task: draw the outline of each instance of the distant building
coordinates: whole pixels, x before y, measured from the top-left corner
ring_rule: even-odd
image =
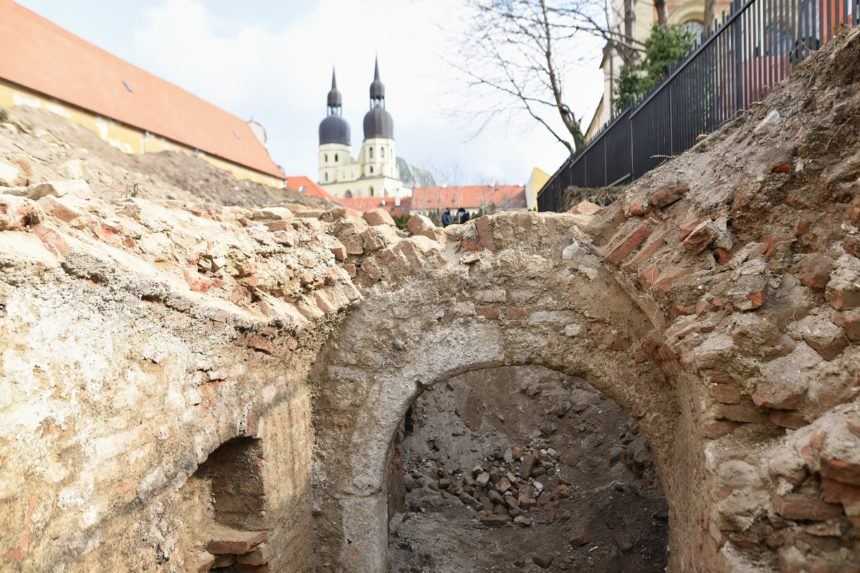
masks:
[[[550,179],[550,174],[535,166],[532,171],[529,179],[525,187],[526,205],[528,210],[537,210],[538,208],[537,198],[540,191],[546,182]]]
[[[319,184],[336,198],[381,197],[391,197],[408,195],[409,191],[400,180],[396,157],[393,118],[386,108],[385,87],[381,80],[377,60],[374,71],[374,78],[370,86],[370,108],[364,117],[363,126],[364,139],[357,158],[351,155],[351,135],[349,123],[342,117],[342,96],[337,86],[336,77],[333,71],[331,88],[327,96],[327,114],[319,126]]]
[[[478,211],[491,212],[507,210],[526,209],[526,192],[523,186],[508,185],[502,186],[488,185],[484,186],[423,187],[414,189],[411,206],[413,212],[428,215],[436,215],[449,208],[455,211],[462,208],[475,215]]]
[[[623,64],[617,52],[606,46],[599,66],[603,72],[604,83],[602,96],[586,130],[585,136],[587,141],[593,138],[613,117],[613,105],[617,90],[618,81]],[[704,2],[700,0],[666,0],[667,24],[682,26],[699,38],[704,30]],[[657,13],[654,3],[641,0],[632,0],[633,16],[632,36],[635,42],[645,42],[649,36],[653,25],[657,23]],[[624,34],[624,0],[612,0],[610,15],[612,29],[619,34]],[[714,0],[714,12],[717,16],[730,7],[732,0]]]
[[[305,176],[286,176],[286,188],[304,195],[331,201],[333,200],[332,196],[314,182]]]
[[[412,198],[407,196],[405,197],[363,197],[341,198],[334,200],[339,204],[344,207],[363,213],[375,209],[382,208],[388,211],[393,217],[397,217],[407,215],[411,212],[411,206]]]
[[[248,122],[194,95],[103,50],[10,0],[0,0],[0,107],[29,107],[47,110],[92,131],[109,144],[127,153],[138,154],[169,150],[190,152],[239,178],[277,187],[284,187],[284,174],[270,157],[265,145],[265,131],[259,124]]]

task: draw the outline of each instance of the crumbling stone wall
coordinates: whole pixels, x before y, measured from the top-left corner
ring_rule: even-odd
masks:
[[[411,279],[395,279],[384,292],[370,287],[367,300],[338,328],[316,373],[320,553],[323,570],[380,571],[385,567],[384,463],[393,432],[419,389],[462,371],[494,365],[534,364],[581,376],[642,420],[642,430],[651,442],[670,507],[670,571],[851,571],[860,568],[857,513],[860,488],[859,354],[857,320],[860,307],[860,96],[860,32],[851,31],[797,69],[793,80],[743,117],[636,183],[611,206],[577,205],[569,215],[502,214],[446,229],[446,265]]]
[[[310,473],[312,442],[310,393],[305,382],[308,370],[339,313],[360,295],[325,243],[319,220],[295,218],[287,208],[186,210],[176,203],[132,197],[116,202],[97,197],[85,180],[61,180],[0,187],[0,452],[0,551],[6,571],[207,571],[207,544],[216,539],[202,521],[221,494],[217,488],[237,486],[222,479],[211,489],[189,487],[189,480],[216,450],[239,439],[254,440],[261,466],[254,471],[256,504],[234,508],[230,525],[258,532],[266,539],[266,564],[273,571],[311,570]]]
[[[93,160],[46,131],[37,137],[6,121],[0,130],[0,523],[0,555],[10,571],[206,571],[214,564],[214,540],[230,555],[248,555],[271,571],[384,571],[386,559],[386,460],[395,430],[420,389],[468,371],[498,366],[536,365],[585,379],[636,419],[651,448],[669,505],[671,571],[852,571],[860,569],[860,384],[860,32],[852,30],[799,68],[789,83],[748,114],[642,179],[606,208],[585,204],[564,215],[500,214],[441,230],[417,216],[405,232],[395,230],[380,212],[360,217],[343,209],[263,208],[192,205],[166,198],[172,183]],[[213,494],[197,471],[222,445],[237,439],[256,439],[262,453],[263,528],[238,539],[213,539],[193,524],[211,517]],[[114,194],[92,192],[94,180]]]

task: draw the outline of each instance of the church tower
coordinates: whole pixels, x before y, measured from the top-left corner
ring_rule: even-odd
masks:
[[[352,178],[354,169],[351,156],[350,126],[342,116],[342,96],[337,87],[336,74],[333,69],[332,75],[331,88],[327,96],[327,114],[319,126],[319,181],[322,185]]]
[[[398,180],[394,140],[394,131],[393,118],[386,109],[385,92],[385,87],[380,78],[378,59],[374,68],[374,78],[370,86],[370,110],[365,114],[363,122],[364,140],[362,145],[360,158],[363,170],[362,176],[376,178],[382,177]]]
[[[327,97],[327,115],[319,125],[319,184],[335,197],[352,198],[362,197],[393,198],[409,195],[409,191],[399,179],[394,141],[394,129],[393,118],[386,108],[385,87],[381,80],[378,61],[375,61],[373,81],[370,86],[370,107],[363,120],[363,142],[357,159],[351,156],[349,124],[342,118],[342,99],[333,70],[331,87]]]

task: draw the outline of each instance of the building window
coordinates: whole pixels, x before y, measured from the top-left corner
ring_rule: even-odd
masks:
[[[380,157],[383,158],[385,157],[385,149],[386,148],[382,147],[380,149]]]
[[[349,189],[345,191],[344,197],[347,198],[352,198],[353,196],[352,192]]]
[[[696,43],[701,43],[702,37],[704,30],[704,24],[695,20],[691,20],[686,22],[681,25],[682,29],[688,33],[689,33]]]
[[[339,154],[336,153],[334,157],[334,161],[337,162],[339,161]]]
[[[374,190],[373,186],[370,186],[369,191],[371,197],[373,197],[375,193]]]
[[[329,175],[327,171],[324,175],[324,178],[327,183],[329,180]]]
[[[370,174],[373,174],[374,173],[374,169],[373,166],[370,166],[369,169]]]
[[[328,161],[328,155],[326,154],[324,154],[324,163],[327,163]]]
[[[373,153],[373,149],[371,146],[369,149],[369,158],[372,159],[373,159],[374,155]]]

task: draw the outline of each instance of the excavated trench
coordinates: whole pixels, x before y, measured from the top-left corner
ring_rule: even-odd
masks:
[[[413,403],[399,429],[388,461],[389,566],[392,573],[487,571],[635,571],[645,573],[665,571],[668,530],[667,506],[645,439],[625,412],[583,380],[538,367],[522,366],[485,369],[458,375],[423,392]]]

